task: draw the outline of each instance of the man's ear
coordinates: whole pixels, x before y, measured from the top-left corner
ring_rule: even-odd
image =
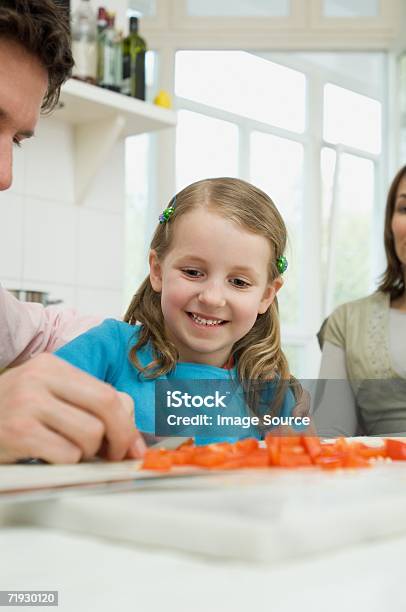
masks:
[[[264,314],[268,309],[274,300],[277,293],[283,285],[283,280],[281,276],[278,276],[273,282],[268,285],[260,302],[258,309],[258,314]]]
[[[150,278],[151,285],[155,292],[159,293],[162,289],[162,273],[161,266],[159,261],[158,256],[155,250],[151,250],[149,254]]]

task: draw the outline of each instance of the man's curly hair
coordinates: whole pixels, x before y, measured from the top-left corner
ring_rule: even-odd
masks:
[[[26,51],[36,56],[48,72],[48,88],[41,109],[44,113],[52,111],[58,103],[61,86],[71,74],[73,63],[68,19],[65,10],[52,0],[0,0],[0,38],[12,40],[24,47]]]

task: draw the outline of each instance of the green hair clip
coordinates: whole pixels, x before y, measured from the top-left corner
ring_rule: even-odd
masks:
[[[166,223],[170,219],[173,214],[175,209],[174,208],[173,206],[168,206],[163,212],[163,213],[159,215],[159,223],[164,224],[162,223]]]
[[[282,274],[287,270],[288,266],[288,262],[285,256],[281,255],[283,256],[278,257],[276,262],[279,273]]]
[[[176,194],[173,199],[173,202],[166,208],[165,209],[162,214],[159,215],[159,223],[163,224],[169,221],[175,210],[176,200]]]

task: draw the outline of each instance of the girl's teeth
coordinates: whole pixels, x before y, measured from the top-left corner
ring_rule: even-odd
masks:
[[[192,317],[197,323],[209,326],[213,326],[222,323],[222,321],[220,320],[209,320],[203,319],[196,315],[192,313]]]

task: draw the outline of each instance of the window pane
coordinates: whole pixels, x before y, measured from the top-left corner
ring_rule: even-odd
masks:
[[[379,0],[323,0],[323,15],[327,17],[377,17],[379,13]]]
[[[334,258],[334,264],[332,272],[334,280],[333,306],[368,295],[372,288],[372,262],[373,228],[374,194],[374,165],[372,161],[351,155],[341,154],[339,161],[336,201],[338,206],[334,231],[336,236]]]
[[[302,371],[303,361],[303,348],[296,345],[283,344],[283,337],[282,340],[282,349],[288,361],[290,371],[294,376],[298,378],[303,375]]]
[[[324,89],[324,136],[325,140],[335,144],[340,143],[370,152],[378,155],[381,150],[381,103],[376,100],[335,85],[327,84]]]
[[[298,132],[303,132],[305,125],[305,76],[299,72],[243,51],[179,51],[176,55],[176,72],[175,87],[176,95],[259,121]]]
[[[152,102],[154,96],[156,92],[157,86],[157,64],[158,56],[157,52],[153,51],[147,51],[145,58],[145,69],[146,91],[146,101]]]
[[[156,0],[128,0],[128,9],[129,13],[134,15],[143,17],[144,16],[156,16]]]
[[[321,241],[321,258],[322,282],[322,287],[326,287],[329,251],[330,247],[330,223],[332,207],[336,158],[336,154],[335,150],[324,147],[321,153],[321,192],[322,212],[321,226],[322,230]]]
[[[145,238],[148,224],[147,213],[149,209],[149,180],[150,136],[145,134],[133,136],[126,139],[126,210],[125,225],[126,245],[125,268],[125,305],[129,303],[136,289],[145,277],[147,260],[146,256],[147,246]]]
[[[290,12],[290,0],[220,0],[188,0],[187,5],[188,14],[195,16],[233,16],[237,17],[242,16],[265,16],[274,17],[289,16]]]
[[[250,180],[270,196],[280,211],[288,228],[289,241],[286,255],[290,266],[284,276],[285,283],[278,296],[283,324],[300,324],[299,297],[302,288],[299,286],[302,236],[301,225],[301,219],[303,204],[303,146],[295,142],[259,132],[253,132],[251,139]]]
[[[176,144],[176,177],[177,191],[194,182],[205,178],[223,176],[238,176],[238,128],[232,123],[208,117],[198,113],[187,111],[179,111],[178,118]]]

